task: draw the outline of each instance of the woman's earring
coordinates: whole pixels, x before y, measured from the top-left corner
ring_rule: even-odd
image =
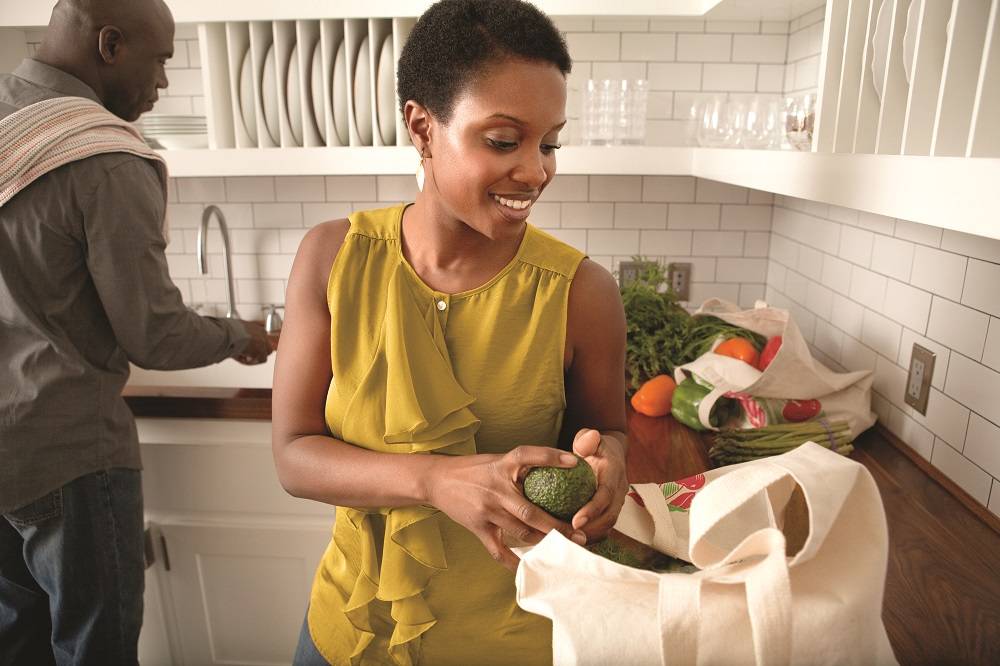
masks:
[[[425,178],[424,164],[423,163],[424,159],[422,156],[416,171],[416,178],[418,191],[422,191],[424,186]]]

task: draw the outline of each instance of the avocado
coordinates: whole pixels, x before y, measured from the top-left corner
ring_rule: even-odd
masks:
[[[604,539],[588,545],[586,547],[590,552],[622,565],[638,568],[643,568],[642,562],[636,556],[631,553],[620,543],[610,538]]]
[[[691,573],[698,571],[696,567],[682,560],[673,558],[619,533],[613,531],[604,539],[585,546],[590,552],[622,565],[662,573]]]
[[[577,465],[571,468],[551,467],[537,467],[530,470],[523,481],[524,493],[529,500],[560,520],[569,522],[575,513],[587,503],[595,493],[597,485],[596,478],[590,466],[581,456],[577,456]]]

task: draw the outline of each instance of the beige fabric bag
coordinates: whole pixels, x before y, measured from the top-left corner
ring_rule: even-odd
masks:
[[[691,574],[664,574],[625,567],[595,555],[553,531],[533,548],[518,549],[522,559],[516,575],[517,598],[521,608],[550,618],[553,623],[553,656],[556,666],[739,664],[896,664],[881,618],[887,559],[887,529],[880,497],[870,473],[861,465],[810,442],[786,454],[711,471],[687,486],[696,492],[688,512],[665,499],[664,490],[677,484],[635,484],[615,527],[632,538],[689,561],[702,570]],[[808,531],[783,530],[786,516],[799,516]],[[793,555],[786,557],[786,532],[792,532],[789,542]]]
[[[754,309],[744,310],[733,304],[719,299],[706,300],[696,314],[707,314],[770,338],[776,335],[782,335],[782,346],[764,373],[740,360],[710,353],[675,369],[675,379],[679,384],[690,373],[713,385],[715,389],[699,404],[699,420],[707,429],[716,429],[709,421],[711,411],[718,399],[728,394],[742,399],[746,428],[758,428],[773,422],[783,422],[781,411],[787,401],[812,402],[818,411],[816,416],[827,421],[846,421],[854,438],[875,424],[875,415],[871,409],[872,373],[868,370],[843,373],[834,372],[814,359],[800,330],[787,310],[768,307],[760,301]]]

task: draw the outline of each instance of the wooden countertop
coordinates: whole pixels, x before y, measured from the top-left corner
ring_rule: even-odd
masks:
[[[856,451],[850,456],[865,466],[872,474],[880,490],[889,526],[890,550],[882,618],[900,664],[1000,664],[1000,521],[885,430],[878,426],[864,433],[855,443]],[[630,442],[627,473],[633,483],[660,482],[684,478],[710,468],[707,440],[669,417],[649,418],[630,411],[628,423]],[[124,398],[137,417],[225,418],[271,420],[270,389],[168,388],[127,387]]]

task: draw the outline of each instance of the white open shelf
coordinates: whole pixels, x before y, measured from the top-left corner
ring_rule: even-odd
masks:
[[[692,176],[804,199],[857,209],[992,238],[1000,238],[1000,159],[833,154],[809,152],[673,147],[600,147],[564,146],[558,153],[558,173],[566,175],[631,175]],[[418,159],[413,147],[339,147],[283,149],[292,159],[274,159],[276,149],[246,149],[163,151],[173,177],[278,175],[413,175]]]
[[[325,148],[184,150],[159,151],[166,158],[171,177],[326,175],[399,175],[414,174],[419,160],[413,147],[391,147],[343,147]],[[639,146],[635,147],[600,147],[566,146],[558,151],[558,169],[560,174],[675,175],[691,175],[692,148]],[[275,159],[279,153],[283,159]]]

